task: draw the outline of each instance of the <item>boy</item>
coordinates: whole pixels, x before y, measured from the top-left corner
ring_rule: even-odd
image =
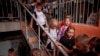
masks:
[[[8,51],[8,56],[17,56],[15,50],[12,48],[11,47]]]
[[[36,19],[38,22],[39,23],[33,22],[33,19],[31,19],[30,26],[31,29],[32,27],[32,25],[34,29],[35,29],[36,32],[38,28],[38,23],[43,26],[46,27],[48,26],[47,22],[46,17],[42,10],[42,5],[44,4],[40,3],[37,3],[36,7],[34,11],[34,15]],[[44,43],[43,36],[42,35],[43,31],[40,27],[40,38],[43,43]],[[33,26],[33,25],[34,23],[35,25]]]

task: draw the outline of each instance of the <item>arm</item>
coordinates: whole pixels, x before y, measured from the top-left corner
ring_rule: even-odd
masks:
[[[29,28],[31,28],[32,30],[33,26],[32,28],[33,24],[33,19],[32,17],[30,21]]]
[[[71,54],[72,52],[73,54],[73,50],[70,50],[65,47],[65,46],[58,42],[56,42],[57,47],[58,46],[61,46],[66,52],[67,53]]]
[[[49,27],[46,17],[45,19],[46,23],[46,27]]]

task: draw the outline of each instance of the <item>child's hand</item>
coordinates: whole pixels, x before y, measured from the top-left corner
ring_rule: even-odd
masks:
[[[29,25],[29,28],[32,29],[33,29],[32,25]]]
[[[48,31],[48,27],[43,28],[47,31]]]
[[[58,42],[54,43],[57,45],[55,46],[62,46],[62,44]]]

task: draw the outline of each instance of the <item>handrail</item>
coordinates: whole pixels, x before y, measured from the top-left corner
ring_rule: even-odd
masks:
[[[55,44],[55,42],[56,42],[48,32],[49,31],[45,31],[44,27],[38,22],[33,14],[28,10],[26,6],[23,5],[23,3],[19,0],[18,1],[21,5],[22,6],[23,6],[23,7],[33,18],[38,24],[42,29],[48,36],[53,43]],[[60,51],[65,55],[63,56],[68,56],[68,55],[65,51],[61,46],[57,46]]]

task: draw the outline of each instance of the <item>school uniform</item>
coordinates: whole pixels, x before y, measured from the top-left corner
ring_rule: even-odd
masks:
[[[66,37],[68,36],[65,36],[61,37],[61,38],[59,42],[64,45],[64,46],[70,50],[72,50],[74,45],[75,45],[75,39],[73,38],[69,39],[69,38]],[[65,56],[60,52],[59,55],[61,56]],[[69,54],[69,56],[72,56],[72,54]]]

